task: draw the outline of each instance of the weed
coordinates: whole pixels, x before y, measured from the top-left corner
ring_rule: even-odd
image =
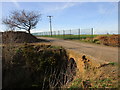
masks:
[[[93,88],[104,88],[108,87],[109,88],[113,88],[112,81],[112,79],[110,78],[106,78],[104,79],[98,80],[93,82]]]
[[[68,89],[70,90],[74,88],[82,88],[82,79],[78,78],[79,79],[74,80],[72,83],[70,88]]]
[[[109,65],[114,65],[112,66],[117,65],[118,65],[118,63],[112,62],[110,62]]]
[[[39,85],[33,84],[32,87],[39,87]]]
[[[59,49],[64,49],[60,46],[50,46],[50,48]]]
[[[94,39],[93,42],[95,43],[100,40],[97,39]]]

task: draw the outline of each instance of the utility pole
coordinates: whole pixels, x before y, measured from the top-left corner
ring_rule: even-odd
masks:
[[[51,18],[54,16],[46,16],[49,18],[50,26],[51,38],[52,36],[52,29]]]

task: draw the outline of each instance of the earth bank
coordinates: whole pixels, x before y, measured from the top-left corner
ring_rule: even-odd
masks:
[[[118,85],[117,80],[118,82],[117,72],[118,64],[114,63],[101,63],[95,62],[90,58],[86,55],[80,55],[76,53],[73,51],[68,51],[63,48],[58,46],[54,46],[41,44],[37,44],[36,42],[36,38],[32,39],[30,34],[31,39],[29,42],[29,37],[27,40],[27,36],[30,36],[28,35],[24,34],[26,39],[22,39],[21,34],[18,40],[13,37],[9,37],[8,39],[11,39],[13,43],[18,43],[22,42],[21,46],[17,44],[12,44],[7,40],[3,46],[2,60],[3,64],[3,88],[36,88],[34,87],[46,89],[51,88],[78,88],[117,88]],[[35,42],[33,45],[31,41]],[[15,36],[18,37],[16,36],[20,33],[16,32],[19,33]],[[26,43],[23,42],[28,42]]]

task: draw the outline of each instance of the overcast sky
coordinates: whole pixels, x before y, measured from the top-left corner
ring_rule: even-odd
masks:
[[[65,30],[83,28],[83,29],[94,28],[94,30],[96,34],[99,33],[117,33],[118,31],[118,3],[116,2],[5,2],[3,3],[2,1],[2,13],[2,18],[7,17],[11,11],[16,10],[22,10],[37,11],[41,13],[42,15],[42,19],[38,24],[36,29],[32,30],[32,32],[48,31],[49,29],[49,20],[47,17],[48,15],[52,15],[53,16],[52,20],[53,30]],[[2,25],[1,30],[6,30],[6,27]]]

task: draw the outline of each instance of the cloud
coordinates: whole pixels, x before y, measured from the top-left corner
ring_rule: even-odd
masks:
[[[101,14],[105,14],[106,13],[106,9],[103,5],[99,5],[98,8],[98,12]]]
[[[20,7],[20,6],[17,1],[18,0],[11,0],[18,10]]]
[[[43,11],[44,13],[48,13],[52,12],[61,11],[74,6],[78,4],[79,3],[75,3],[71,2],[73,3],[69,2],[64,3],[66,4],[57,5],[53,6],[45,7]]]
[[[69,2],[65,4],[64,3],[63,7],[59,8],[61,7],[57,7],[57,10],[61,9],[62,10],[66,9],[67,8],[72,7],[76,5],[76,3],[69,3]]]
[[[98,13],[103,14],[107,14],[116,13],[117,11],[118,5],[117,7],[117,2],[112,2],[114,3],[102,4],[98,5]]]

